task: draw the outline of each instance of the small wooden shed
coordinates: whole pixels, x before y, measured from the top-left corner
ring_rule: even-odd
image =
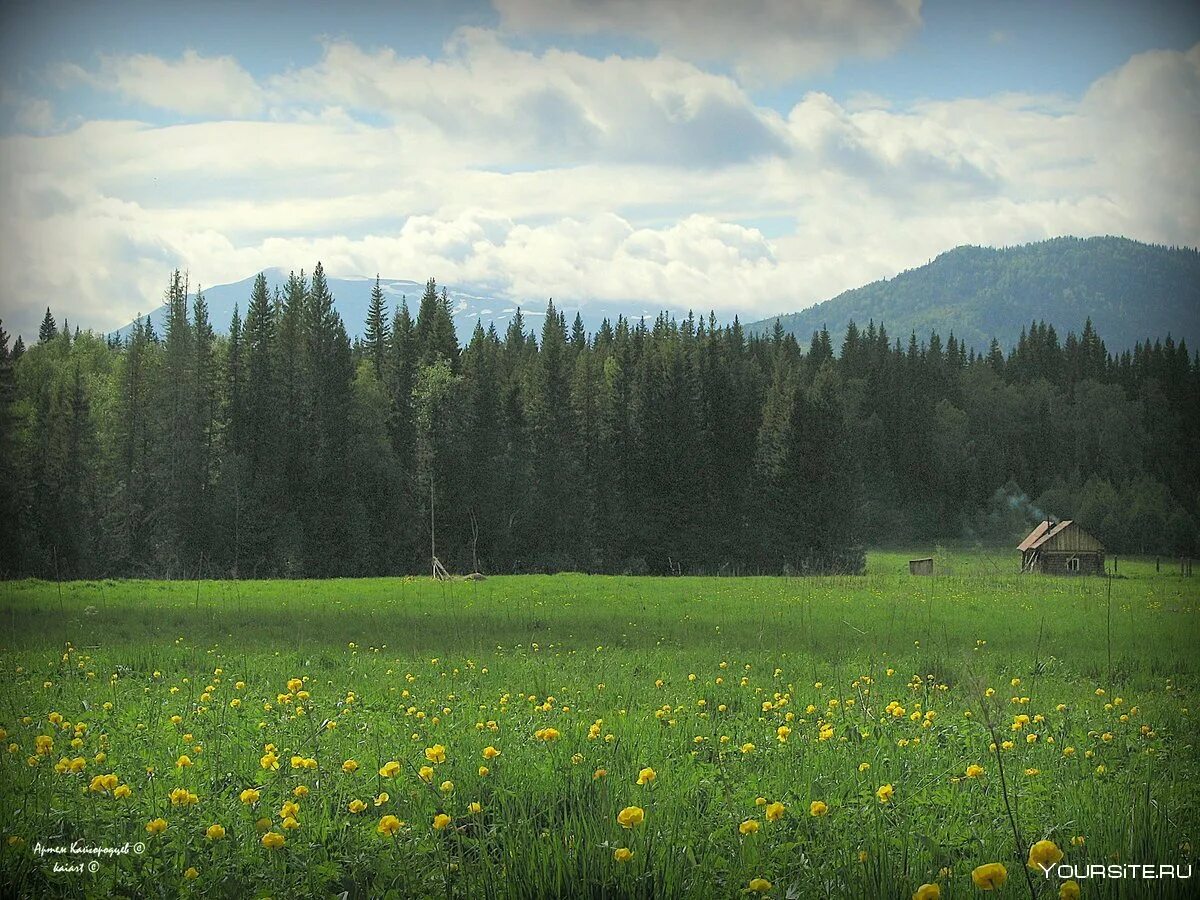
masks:
[[[909,565],[910,575],[933,575],[934,571],[934,559],[931,557],[910,560]]]
[[[1048,519],[1039,524],[1018,547],[1022,555],[1021,572],[1062,575],[1103,575],[1105,571],[1105,551],[1103,545],[1094,537],[1071,520],[1056,521]]]

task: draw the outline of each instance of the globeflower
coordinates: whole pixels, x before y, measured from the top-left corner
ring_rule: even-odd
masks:
[[[146,831],[151,834],[157,834],[167,830],[168,824],[166,820],[162,818],[156,818],[147,823],[146,827]]]
[[[436,744],[424,750],[425,756],[428,761],[439,764],[445,762],[446,756],[445,746]]]
[[[967,767],[965,774],[969,778],[977,778],[982,776],[986,771],[980,766],[976,764],[972,764]]]
[[[822,801],[819,800],[811,802],[810,806],[810,815],[813,817],[822,817],[828,814],[828,806]]]
[[[759,832],[760,824],[757,819],[748,819],[739,824],[739,832],[743,836]]]
[[[401,767],[397,761],[389,761],[380,768],[379,773],[383,777],[393,777],[400,771]]]
[[[427,783],[431,783],[435,772],[431,766],[422,766],[419,770],[418,774],[421,779],[422,780]]]
[[[286,842],[284,835],[278,832],[272,831],[268,831],[262,835],[261,841],[262,846],[270,850],[276,850],[282,848]]]
[[[764,878],[756,877],[749,882],[748,891],[756,893],[765,893],[771,890],[772,886],[771,882]]]
[[[920,886],[913,896],[913,900],[939,900],[940,896],[940,887],[935,883],[925,883]]]
[[[1078,883],[1074,880],[1067,880],[1062,883],[1059,890],[1059,900],[1079,900],[1080,896],[1080,889]]]
[[[191,767],[193,764],[189,756],[185,754],[180,756],[177,760],[176,765],[177,768],[182,768]]]
[[[356,814],[363,812],[367,808],[365,803],[359,799],[353,799],[348,805],[349,812]]]
[[[348,759],[342,763],[342,770],[347,774],[352,774],[360,767],[357,761],[353,759]]]
[[[482,751],[483,758],[490,761],[501,755],[501,751],[490,745]]]
[[[221,824],[212,824],[205,831],[206,838],[211,841],[214,841],[222,839],[226,836],[226,830]]]
[[[555,741],[561,736],[557,729],[550,727],[546,728],[540,729],[535,732],[535,738],[547,742]]]
[[[616,862],[621,863],[625,863],[631,860],[634,855],[633,851],[626,847],[621,847],[614,850],[613,857]]]
[[[890,784],[885,784],[877,789],[876,795],[879,802],[886,805],[892,801],[894,796],[894,787]]]
[[[260,765],[263,770],[278,770],[279,768],[278,756],[273,752],[267,752],[260,760]]]
[[[1027,863],[1029,868],[1044,870],[1057,864],[1063,857],[1063,853],[1054,842],[1047,840],[1041,840],[1031,846]]]
[[[239,795],[239,798],[242,803],[248,805],[252,805],[258,802],[261,796],[259,791],[251,788],[243,790]]]
[[[112,791],[117,787],[118,779],[114,773],[103,775],[98,775],[93,777],[89,785],[89,791],[96,793],[104,793]]]
[[[450,816],[443,813],[440,813],[435,816],[432,822],[432,826],[434,830],[442,830],[450,824],[452,820]]]
[[[981,865],[972,871],[972,881],[980,890],[991,891],[1003,886],[1007,879],[1007,870],[1003,864],[998,862]]]
[[[376,830],[379,834],[391,836],[397,833],[400,829],[402,824],[396,816],[392,815],[386,815],[381,818]]]
[[[198,797],[184,788],[179,788],[171,791],[170,795],[170,801],[173,806],[182,806],[193,805],[198,802]]]
[[[768,804],[765,811],[765,816],[768,821],[778,821],[783,818],[785,811],[784,803],[778,802]]]
[[[644,811],[641,807],[633,806],[629,806],[621,810],[617,816],[617,822],[623,827],[627,829],[631,829],[641,824],[644,820]]]
[[[652,782],[656,779],[657,775],[654,769],[649,767],[646,767],[640,770],[637,780],[637,785],[646,785]]]

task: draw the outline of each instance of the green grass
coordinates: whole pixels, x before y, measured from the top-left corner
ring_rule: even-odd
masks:
[[[739,896],[754,877],[771,881],[769,896],[910,897],[921,883],[939,883],[942,897],[973,897],[972,868],[1002,861],[1009,877],[999,896],[1030,896],[1023,860],[1034,840],[1053,839],[1072,863],[1192,863],[1200,819],[1200,768],[1192,713],[1200,667],[1200,581],[1154,573],[1153,561],[1122,560],[1119,580],[1083,579],[1014,576],[1012,552],[937,551],[938,578],[909,578],[906,553],[870,553],[866,577],[803,579],[612,578],[577,575],[494,578],[479,583],[400,579],[305,582],[20,582],[0,585],[0,723],[14,747],[0,758],[0,890],[20,895],[387,896]],[[146,853],[99,861],[97,873],[61,874],[32,848],[80,838],[95,843],[145,842]],[[1190,896],[1189,882],[1083,882],[1084,897]],[[133,791],[126,799],[87,790],[93,777],[110,773]],[[263,847],[255,822],[264,816],[287,841],[278,851]],[[434,743],[447,748],[428,785],[416,773]],[[627,831],[615,819],[622,807],[643,807],[645,822]],[[297,801],[296,829],[282,829],[282,803]],[[182,787],[199,797],[195,805],[173,806],[169,794]],[[1036,897],[1057,897],[1058,882],[1037,876]],[[406,822],[394,836],[377,833],[384,814]],[[988,719],[1012,749],[991,753]],[[759,798],[785,805],[783,819],[769,821]],[[268,743],[276,745],[280,769],[261,768]],[[84,760],[81,773],[54,771],[63,758]],[[238,800],[246,787],[262,793],[253,809]],[[53,737],[52,751],[37,758],[36,736]],[[316,769],[292,768],[292,756],[316,759]],[[647,787],[635,782],[646,765],[658,774]],[[291,678],[304,679],[304,701],[288,690]],[[145,825],[161,816],[167,831],[148,835]],[[204,836],[214,822],[227,830],[218,842]],[[895,797],[882,805],[875,790],[888,783]],[[635,851],[626,864],[612,858],[617,846]],[[401,772],[387,779],[378,770],[394,759]],[[757,834],[738,833],[748,818],[760,822]],[[808,814],[814,800],[828,804],[823,818]],[[558,740],[538,740],[536,731],[557,728]],[[452,818],[443,830],[431,827],[439,812]],[[963,777],[971,763],[985,768],[980,778]]]

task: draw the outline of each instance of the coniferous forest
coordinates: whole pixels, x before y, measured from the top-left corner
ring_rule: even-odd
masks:
[[[1196,554],[1200,491],[1200,360],[1167,336],[1112,354],[1088,322],[1062,339],[1050,326],[1032,322],[1015,347],[978,352],[950,335],[890,335],[882,322],[815,334],[805,347],[783,331],[748,339],[739,324],[699,318],[607,322],[593,335],[549,307],[539,334],[515,317],[503,334],[479,324],[466,347],[458,345],[448,300],[431,279],[416,311],[389,309],[377,286],[362,339],[351,341],[319,265],[272,294],[262,276],[223,336],[215,332],[200,290],[193,299],[179,271],[170,278],[164,334],[142,319],[123,341],[57,323],[49,309],[36,344],[27,348],[0,330],[0,569],[4,576],[317,577],[429,572],[431,549],[451,571],[515,572],[752,573],[859,571],[866,544],[963,540],[1004,543],[1045,513],[1078,519],[1115,553]]]

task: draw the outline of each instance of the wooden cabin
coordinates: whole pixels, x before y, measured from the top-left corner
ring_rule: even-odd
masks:
[[[1071,520],[1056,521],[1048,519],[1039,524],[1021,543],[1018,548],[1022,555],[1021,571],[1057,575],[1105,575],[1105,558],[1103,545],[1094,537]]]

